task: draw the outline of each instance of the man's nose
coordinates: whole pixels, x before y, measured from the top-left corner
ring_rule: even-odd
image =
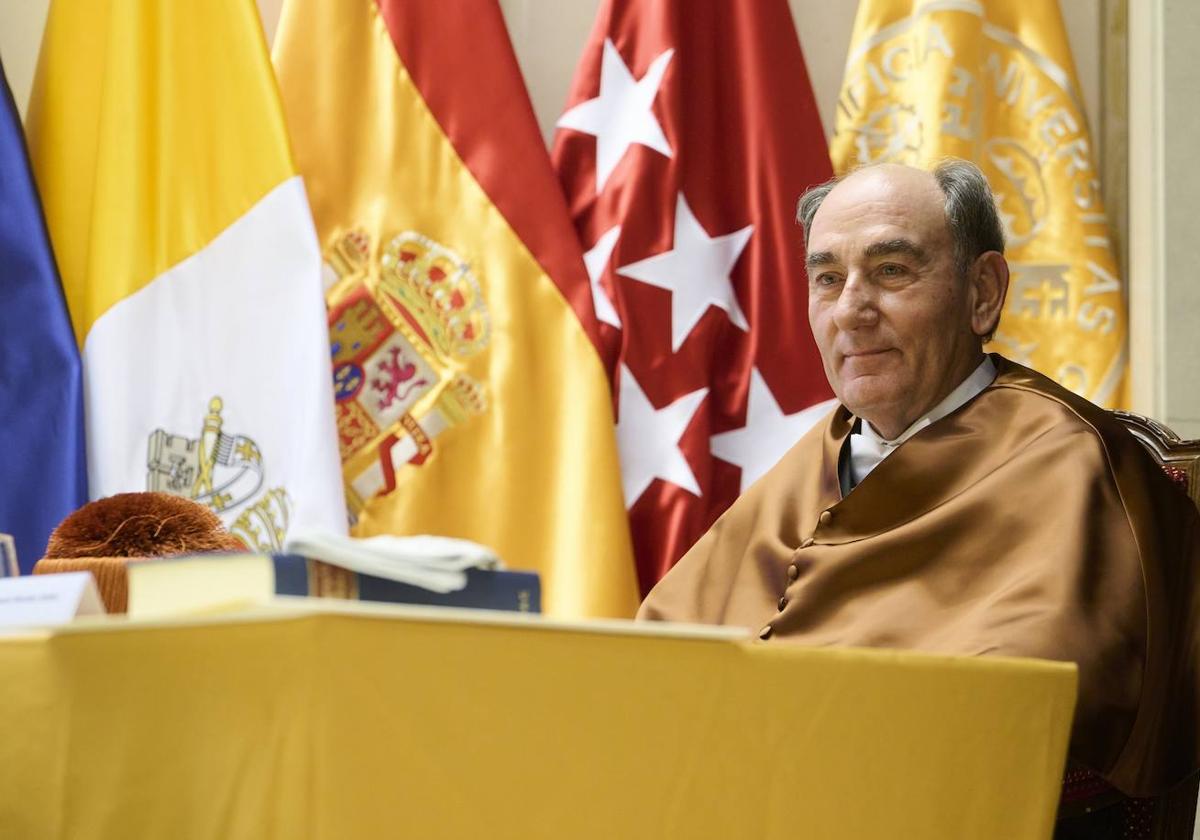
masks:
[[[878,304],[874,288],[858,272],[852,272],[847,278],[835,305],[834,319],[839,330],[848,331],[873,326],[878,320]]]

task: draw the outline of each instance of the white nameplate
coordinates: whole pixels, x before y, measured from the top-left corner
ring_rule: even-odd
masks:
[[[48,626],[66,624],[78,616],[101,614],[105,612],[91,572],[71,572],[59,574],[34,575],[11,578],[0,578],[0,627],[33,626]]]

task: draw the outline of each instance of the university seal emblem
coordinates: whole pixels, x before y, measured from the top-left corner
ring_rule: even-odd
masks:
[[[889,161],[925,166],[947,155],[973,160],[983,169],[993,189],[1005,231],[1011,274],[1007,302],[993,346],[1014,360],[1034,366],[1085,397],[1107,407],[1124,402],[1126,359],[1126,318],[1121,281],[1108,237],[1106,216],[1081,96],[1070,68],[1064,35],[1016,28],[985,2],[957,2],[916,4],[912,14],[887,20],[853,44],[837,109],[837,129],[830,148],[835,163],[842,171],[855,165]]]

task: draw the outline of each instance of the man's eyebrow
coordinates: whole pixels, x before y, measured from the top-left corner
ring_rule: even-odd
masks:
[[[811,253],[806,256],[805,264],[808,269],[829,265],[836,263],[836,259],[832,253],[828,251],[823,251],[819,252]]]
[[[875,242],[865,248],[863,254],[867,259],[890,255],[905,255],[919,261],[924,261],[928,259],[927,252],[911,240],[900,238]]]

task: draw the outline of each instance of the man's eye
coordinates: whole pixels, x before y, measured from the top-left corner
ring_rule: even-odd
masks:
[[[816,285],[826,287],[834,285],[838,282],[839,279],[837,275],[830,273],[822,273],[815,278]]]
[[[885,264],[879,267],[879,272],[886,276],[898,276],[904,273],[905,269],[901,266],[896,264]]]

